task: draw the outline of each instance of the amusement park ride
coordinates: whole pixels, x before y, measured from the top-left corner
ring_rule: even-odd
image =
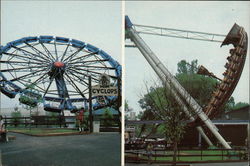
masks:
[[[0,90],[2,93],[10,98],[14,98],[18,96],[20,103],[33,107],[38,105],[40,102],[43,103],[44,110],[54,112],[63,113],[64,110],[70,110],[71,112],[75,112],[83,108],[88,109],[88,103],[93,103],[93,109],[99,108],[104,106],[114,104],[120,98],[116,96],[96,96],[92,97],[89,92],[91,87],[99,83],[100,76],[104,74],[109,76],[111,79],[110,83],[119,87],[121,76],[121,65],[116,61],[112,57],[102,50],[90,44],[77,40],[63,37],[45,36],[39,36],[37,37],[25,37],[8,43],[0,48],[0,63],[1,67],[0,72]]]
[[[173,96],[182,108],[184,112],[190,119],[190,125],[196,128],[209,146],[213,145],[209,138],[205,133],[203,127],[208,128],[210,131],[222,145],[225,149],[231,149],[230,145],[225,140],[220,134],[216,126],[212,123],[210,119],[215,117],[218,113],[220,109],[227,101],[233,92],[240,78],[244,65],[247,53],[247,42],[248,40],[247,35],[243,28],[235,24],[227,35],[223,35],[208,33],[165,28],[133,24],[130,20],[128,16],[125,17],[126,38],[130,39],[135,45],[128,45],[128,47],[137,47],[153,69],[166,87],[172,90]],[[180,84],[176,79],[168,70],[139,35],[140,33],[143,34],[158,35],[163,36],[197,40],[217,42],[222,42],[216,38],[226,37],[220,46],[231,44],[235,47],[230,50],[230,56],[227,58],[228,62],[225,66],[226,70],[223,74],[224,76],[210,100],[206,107],[202,108],[195,100]],[[201,74],[216,77],[202,66],[201,65],[197,74]]]

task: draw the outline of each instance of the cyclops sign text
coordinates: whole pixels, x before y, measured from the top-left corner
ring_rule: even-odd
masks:
[[[92,96],[117,96],[118,94],[118,90],[116,86],[110,86],[110,79],[108,75],[104,74],[100,76],[99,85],[93,86],[92,89]]]

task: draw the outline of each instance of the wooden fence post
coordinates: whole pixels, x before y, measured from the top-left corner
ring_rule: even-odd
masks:
[[[202,159],[202,151],[203,149],[201,147],[201,154],[200,152],[201,156],[201,161]]]
[[[60,129],[61,127],[62,119],[60,114],[58,117],[59,121]]]
[[[180,151],[178,147],[177,152],[177,157],[179,161],[181,159],[179,158],[180,156]]]
[[[156,161],[156,150],[154,148],[155,154],[155,163]]]
[[[223,149],[221,150],[222,154],[222,160],[224,160],[224,155],[223,157],[224,153]]]

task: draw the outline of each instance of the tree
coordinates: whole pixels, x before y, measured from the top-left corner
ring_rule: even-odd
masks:
[[[181,109],[181,107],[177,101],[173,97],[172,88],[168,89],[167,87],[154,86],[156,87],[151,87],[147,94],[146,94],[143,103],[141,99],[141,103],[147,105],[147,110],[153,113],[153,117],[156,119],[164,120],[163,130],[166,140],[173,145],[173,152],[174,150],[173,161],[174,165],[176,165],[176,159],[178,143],[179,143],[183,136],[185,127],[187,123],[187,118]],[[151,130],[155,132],[156,130],[160,125],[158,124]]]
[[[155,89],[156,88],[152,87],[148,88],[146,85],[146,88],[148,93],[144,95],[143,94],[141,98],[138,102],[143,111],[141,111],[139,117],[138,115],[138,119],[143,121],[144,120],[160,120],[160,118],[153,113],[156,113],[152,110],[152,106],[153,102],[151,98],[150,93],[153,93]],[[141,137],[143,133],[144,134],[146,138],[157,132],[157,130],[160,125],[161,124],[142,124],[142,127],[141,125],[140,130],[137,130],[137,137]]]
[[[202,75],[197,74],[198,68],[198,60],[192,60],[190,65],[186,60],[181,60],[177,65],[177,69],[176,78],[178,81],[187,91],[198,103],[200,106],[204,107],[207,105],[211,98],[212,94],[216,89],[219,83],[217,79]],[[224,106],[218,111],[224,112],[222,111],[227,111],[233,109],[234,105],[235,105],[234,98],[232,97],[231,96]]]
[[[176,76],[175,76],[178,81],[187,91],[202,107],[206,106],[210,99],[212,94],[215,90],[218,83],[216,79],[201,75],[196,74],[196,73],[198,69],[198,61],[196,60],[191,61],[191,64],[184,60],[181,60],[177,65],[177,71]],[[148,95],[144,95],[138,102],[139,102],[140,106],[144,111],[143,116],[141,116],[141,120],[155,120],[157,119],[152,113],[150,109],[150,105],[152,102]],[[141,130],[139,134],[139,136],[148,129],[145,128],[150,128],[150,126],[142,125]],[[149,87],[149,92],[154,90],[156,89],[152,87]],[[163,89],[159,88],[155,90],[159,93]],[[158,126],[151,126],[153,132],[153,129],[154,131],[156,127],[160,127]]]
[[[104,123],[103,123],[106,128],[112,125],[113,123],[112,124],[113,115],[110,110],[109,108],[105,108],[103,115]]]
[[[140,120],[141,119],[143,115],[143,111],[141,111],[136,115],[136,119]]]
[[[18,107],[15,107],[13,112],[11,114],[12,120],[11,118],[11,123],[13,123],[16,128],[21,122],[22,122],[20,118],[21,118],[22,114],[21,113],[18,109]]]
[[[49,112],[47,113],[48,117],[51,117],[49,119],[52,121],[56,121],[60,115],[60,113],[53,112]]]
[[[158,87],[153,87],[147,88],[148,90],[147,94],[145,95],[138,101],[141,107],[144,111],[140,119],[143,120],[164,119],[164,117],[170,118],[164,122],[165,126],[163,130],[162,130],[169,139],[173,141],[174,147],[176,149],[177,143],[181,138],[184,131],[184,123],[177,124],[178,120],[184,121],[178,118],[185,119],[180,110],[180,106],[173,100],[173,95],[171,98],[171,92],[164,87]],[[178,68],[175,76],[178,81],[197,102],[200,106],[205,107],[211,99],[212,94],[216,89],[219,82],[217,79],[202,75],[196,74],[198,69],[198,61],[196,60],[191,61],[191,64],[183,60],[177,64]],[[235,106],[234,97],[231,97],[225,105],[222,110],[228,109]],[[153,132],[158,126],[150,126],[143,125],[140,132],[139,136],[150,128]],[[175,128],[171,127],[171,125],[177,126]],[[165,113],[168,112],[168,114]]]
[[[191,61],[191,64],[190,64],[184,60],[181,60],[177,65],[177,71],[176,78],[178,81],[194,99],[202,106],[208,105],[207,104],[211,98],[212,93],[215,91],[217,83],[218,85],[218,80],[202,75],[196,74],[198,69],[198,61],[196,60]]]
[[[181,60],[177,65],[177,72],[175,76],[177,80],[186,90],[198,103],[201,107],[205,107],[207,105],[211,98],[212,94],[216,89],[219,82],[217,79],[202,75],[197,74],[198,68],[198,62],[197,60],[193,60],[190,64],[185,60]],[[142,117],[141,115],[141,120],[152,120],[157,119],[153,114],[151,111],[151,107],[150,106],[152,103],[151,99],[147,94],[142,96],[140,100],[137,102],[141,105],[140,106],[144,111]],[[227,110],[232,110],[235,106],[234,98],[232,97],[231,96],[223,108],[222,106],[222,111]],[[148,94],[153,91],[157,90],[160,95],[162,90],[161,88],[156,89],[152,87],[151,87],[147,89],[149,90]],[[142,132],[144,132],[148,130],[149,126],[146,127],[146,125],[142,125],[141,129],[141,133],[138,135],[140,136]],[[157,126],[152,126],[155,127]]]
[[[192,63],[190,64],[185,60],[181,60],[179,63],[178,61],[177,68],[178,66],[177,71],[179,73],[188,74],[192,74],[197,73],[198,69],[198,60],[194,60],[190,62]]]
[[[249,104],[245,102],[239,102],[237,103],[230,108],[230,111],[233,110],[239,109],[244,107],[249,106]]]
[[[125,119],[128,120],[129,118],[129,113],[133,111],[133,109],[129,106],[128,101],[129,100],[125,100]]]

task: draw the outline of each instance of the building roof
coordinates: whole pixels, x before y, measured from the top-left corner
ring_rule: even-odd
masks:
[[[110,111],[112,115],[119,115],[118,111],[113,108],[109,107],[105,107],[107,108],[103,108],[93,111],[92,113],[93,115],[100,116],[104,114],[106,109],[110,109],[108,110]],[[84,115],[89,115],[89,112],[85,112]]]
[[[249,120],[212,120],[213,124],[249,124]]]
[[[223,114],[230,114],[234,113],[238,112],[236,113],[242,112],[249,111],[250,107],[250,105],[246,105],[246,106],[238,108],[239,109],[235,109],[225,113]]]
[[[249,110],[250,106],[248,105],[243,107],[230,111],[225,113],[225,112],[220,114],[220,115],[215,118],[217,120],[248,120],[249,118]]]

